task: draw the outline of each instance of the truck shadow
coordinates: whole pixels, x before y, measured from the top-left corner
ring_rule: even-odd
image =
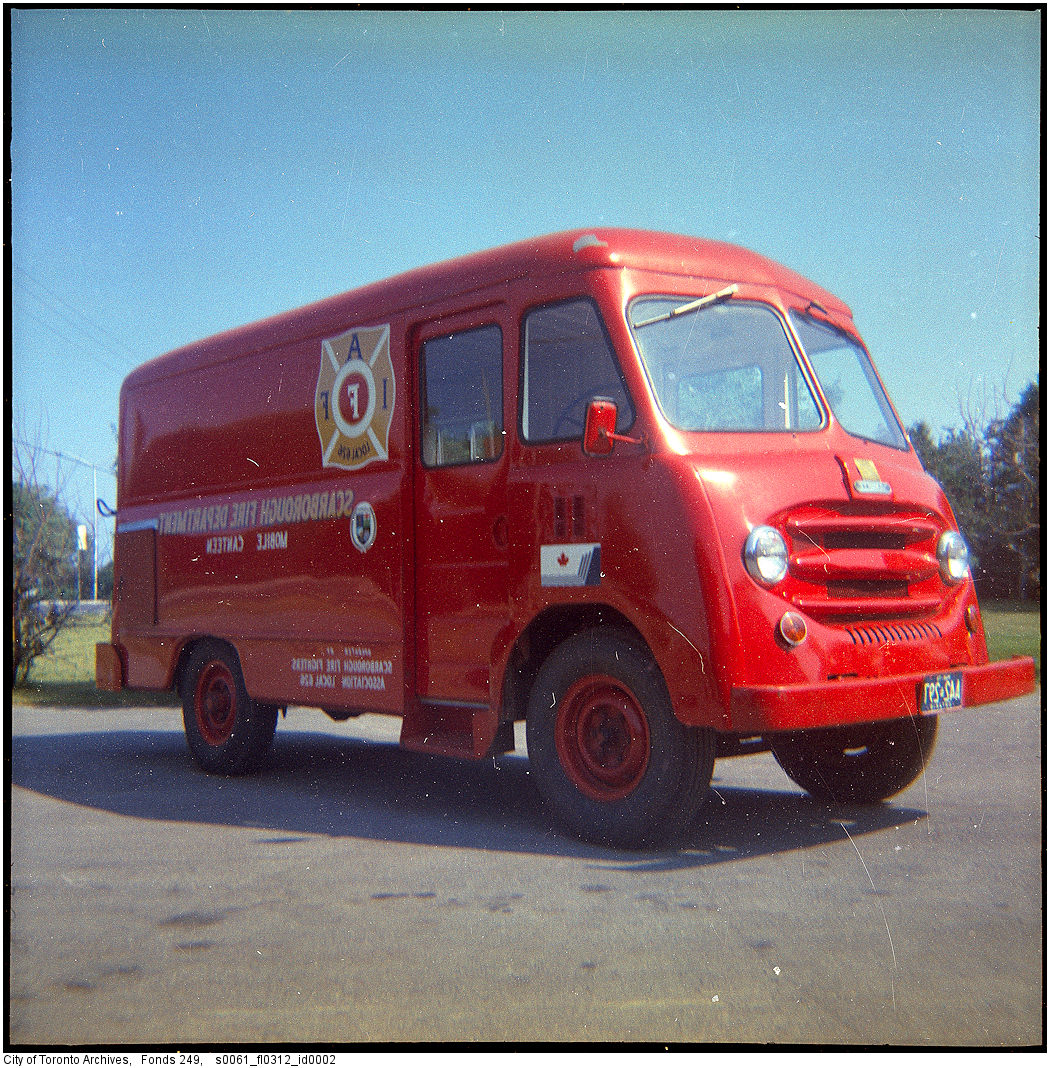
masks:
[[[795,792],[720,786],[683,842],[674,848],[641,853],[625,852],[579,842],[553,827],[530,781],[527,759],[517,754],[475,763],[413,753],[392,744],[308,732],[278,731],[270,759],[258,774],[236,779],[205,775],[191,762],[182,733],[157,729],[14,736],[10,748],[11,785],[57,799],[127,817],[258,829],[260,844],[277,844],[315,835],[589,858],[630,870],[655,871],[718,864],[845,841],[845,827],[854,838],[926,817],[923,811],[891,804],[860,808],[832,807]]]

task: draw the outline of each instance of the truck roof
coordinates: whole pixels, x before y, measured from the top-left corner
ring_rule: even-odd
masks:
[[[287,340],[326,333],[450,297],[536,274],[556,274],[604,267],[646,270],[661,273],[766,285],[788,291],[838,314],[851,317],[850,308],[838,298],[801,275],[764,256],[732,244],[700,238],[635,229],[599,228],[572,230],[529,239],[418,268],[190,344],[148,361],[126,376],[125,388],[263,349]]]

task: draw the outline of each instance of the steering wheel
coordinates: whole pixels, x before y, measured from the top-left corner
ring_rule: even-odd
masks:
[[[564,423],[567,431],[574,430],[576,435],[582,434],[585,422],[585,410],[575,411],[577,406],[595,397],[604,396],[612,396],[619,391],[619,386],[614,386],[610,389],[591,388],[573,398],[560,412],[554,422],[552,430],[552,437],[556,439],[563,436],[559,432]]]

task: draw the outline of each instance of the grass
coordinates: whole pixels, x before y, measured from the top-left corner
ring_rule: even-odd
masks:
[[[105,708],[149,705],[174,706],[178,701],[173,694],[135,691],[114,693],[96,690],[94,684],[95,643],[110,640],[109,622],[101,619],[78,619],[60,634],[49,654],[39,659],[33,666],[29,683],[12,691],[13,704],[89,708]],[[1037,682],[1041,676],[1041,618],[1037,606],[1004,602],[989,602],[982,607],[990,658],[996,660],[1022,654],[1035,658]]]
[[[149,706],[174,706],[177,702],[174,694],[136,691],[107,692],[95,689],[95,643],[110,641],[110,625],[108,619],[88,618],[76,619],[59,634],[48,654],[37,659],[32,667],[28,684],[12,690],[12,703],[21,705],[70,707],[90,709]]]
[[[1037,608],[1025,603],[1001,602],[990,601],[981,605],[990,659],[999,660],[1018,655],[1032,656],[1035,661],[1037,683],[1041,678],[1041,616]]]

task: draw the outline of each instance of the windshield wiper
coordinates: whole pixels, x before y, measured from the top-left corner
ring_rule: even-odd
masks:
[[[669,311],[637,323],[632,324],[635,329],[672,319],[682,315],[691,313],[732,296],[737,292],[738,286],[734,283],[720,291],[710,294],[674,308]]]

